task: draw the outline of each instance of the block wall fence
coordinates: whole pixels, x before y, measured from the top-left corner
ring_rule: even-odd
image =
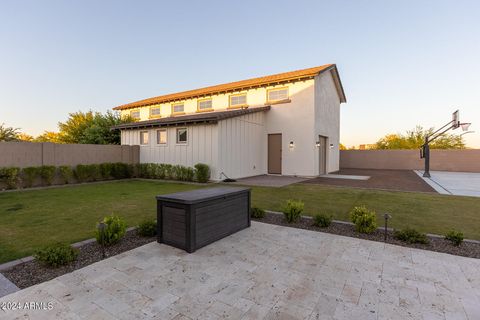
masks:
[[[420,159],[420,155],[419,150],[342,150],[340,153],[340,168],[375,169],[419,170],[424,170],[424,159]],[[464,172],[480,172],[480,149],[464,149],[460,150],[431,150],[430,170]]]
[[[139,163],[139,146],[117,145],[101,145],[79,144],[56,144],[47,142],[45,143],[21,142],[0,142],[0,167],[19,167],[21,168],[33,166],[51,165],[56,166],[75,166],[79,164],[90,164],[111,163],[120,162],[130,164],[135,164]]]

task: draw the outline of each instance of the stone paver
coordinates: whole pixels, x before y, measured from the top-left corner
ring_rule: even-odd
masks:
[[[327,234],[253,222],[251,227],[203,248],[192,254],[159,243],[151,243],[49,281],[0,298],[0,302],[24,302],[52,303],[53,310],[34,310],[0,311],[0,319],[28,318],[33,319],[271,319],[462,319],[472,320],[480,319],[480,260],[473,259]]]
[[[0,297],[2,297],[17,291],[19,290],[19,288],[4,276],[1,273],[0,275]]]

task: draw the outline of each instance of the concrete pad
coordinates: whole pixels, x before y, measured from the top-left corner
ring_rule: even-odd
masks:
[[[4,276],[1,273],[0,275],[0,297],[2,297],[10,294],[20,290],[19,288]]]
[[[331,174],[324,174],[326,175],[321,175],[318,177],[325,178],[339,179],[356,180],[366,180],[370,179],[370,176],[352,175]]]
[[[309,178],[296,177],[292,176],[267,175],[266,175],[257,176],[239,179],[235,182],[229,183],[227,184],[236,184],[254,186],[279,187],[282,187],[308,180]]]
[[[19,318],[38,319],[331,319],[339,320],[366,319],[479,319],[480,312],[480,260],[311,231],[252,222],[252,227],[241,231],[190,254],[178,249],[154,242],[96,263],[49,281],[0,298],[0,307],[6,302],[24,302],[51,303],[54,309],[0,310],[0,318],[6,320]]]
[[[419,170],[414,171],[426,182],[438,192],[442,194],[446,194],[466,196],[480,197],[480,173],[458,172],[436,171],[430,171],[431,178],[423,178],[423,171]]]

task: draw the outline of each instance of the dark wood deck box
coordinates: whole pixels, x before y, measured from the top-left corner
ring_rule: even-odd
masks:
[[[250,189],[242,187],[216,187],[157,196],[157,241],[185,250],[190,253],[200,248],[245,228],[250,227]]]

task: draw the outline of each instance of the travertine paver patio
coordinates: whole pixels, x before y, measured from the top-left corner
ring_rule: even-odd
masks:
[[[11,319],[25,315],[35,319],[273,319],[480,319],[480,261],[472,259],[321,233],[253,222],[252,227],[190,254],[168,246],[152,243],[50,281],[1,298],[0,302],[8,301],[53,303],[53,310],[0,311],[0,319]]]

